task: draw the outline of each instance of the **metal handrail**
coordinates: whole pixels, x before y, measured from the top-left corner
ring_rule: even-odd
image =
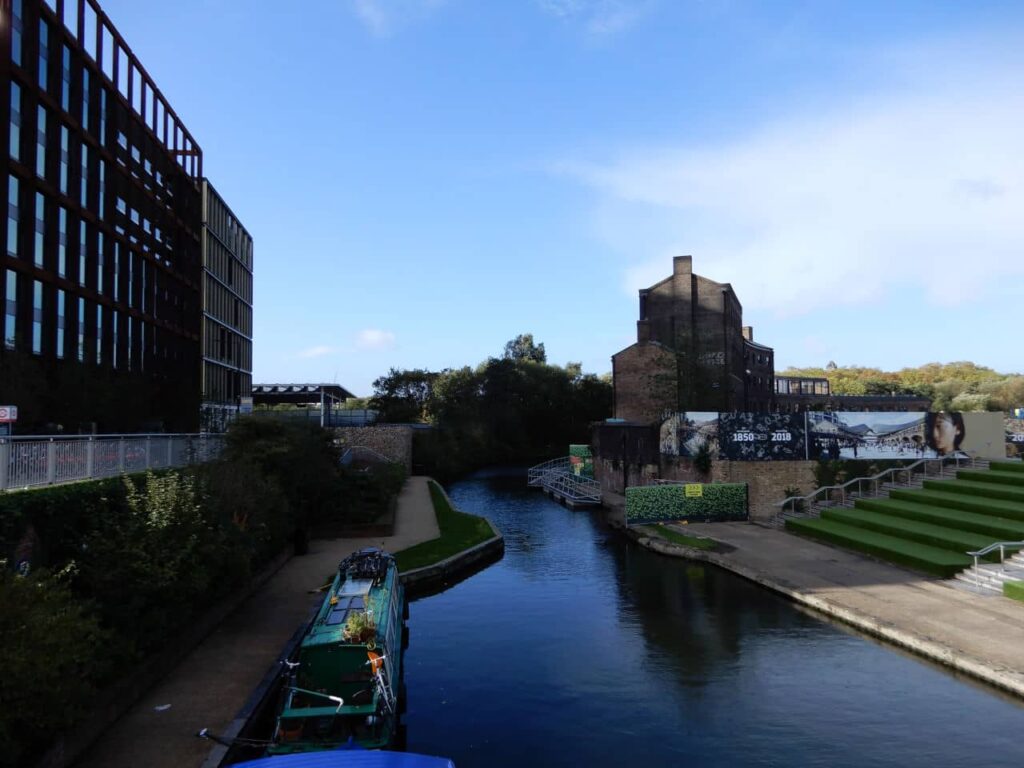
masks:
[[[531,467],[528,471],[528,486],[542,485],[546,476],[551,473],[557,473],[568,469],[570,465],[570,457],[566,456],[553,459]]]
[[[863,483],[870,483],[874,494],[878,495],[880,487],[890,481],[895,485],[898,474],[906,477],[906,484],[909,488],[915,468],[924,467],[923,475],[928,476],[928,467],[937,463],[939,468],[935,476],[942,476],[947,464],[952,461],[958,470],[963,462],[968,467],[974,467],[989,460],[979,458],[973,455],[963,456],[958,455],[946,457],[923,458],[904,466],[889,468],[873,476],[854,478],[840,485],[823,486],[812,493],[802,496],[791,496],[773,505],[781,509],[773,518],[773,523],[777,524],[792,516],[802,516],[794,511],[798,504],[813,514],[816,503],[821,503],[823,495],[826,501],[832,500],[833,492],[838,491],[840,496],[839,506],[846,504],[848,489],[856,485],[857,491],[848,493],[851,497],[855,495],[864,496]],[[787,506],[793,511],[787,513]]]
[[[973,569],[977,578],[979,566],[979,558],[980,558],[998,549],[1000,552],[1000,563],[1004,565],[1005,559],[1005,551],[1007,547],[1018,548],[1024,548],[1024,541],[1006,541],[1002,542],[996,542],[976,551],[970,551],[965,554],[973,558],[974,564]]]

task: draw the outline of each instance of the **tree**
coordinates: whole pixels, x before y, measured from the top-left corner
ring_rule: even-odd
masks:
[[[400,371],[392,367],[386,376],[380,377],[373,382],[374,392],[369,404],[370,408],[379,412],[378,420],[385,422],[398,423],[419,422],[424,420],[427,405],[432,395],[434,382],[438,374],[422,369]]]
[[[505,345],[503,358],[507,360],[520,361],[528,361],[540,363],[546,363],[546,354],[543,342],[535,345],[532,333],[519,335]]]

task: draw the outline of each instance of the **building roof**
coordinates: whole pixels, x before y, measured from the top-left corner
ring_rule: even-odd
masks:
[[[253,384],[252,389],[254,403],[270,404],[293,403],[320,403],[322,397],[334,400],[343,400],[356,396],[340,384],[283,383],[273,384]]]

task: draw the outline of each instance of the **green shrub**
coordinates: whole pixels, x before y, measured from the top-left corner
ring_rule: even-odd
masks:
[[[1006,581],[1003,585],[1003,592],[1005,596],[1020,601],[1024,601],[1024,581]]]
[[[685,485],[661,485],[626,488],[626,518],[628,524],[684,519],[718,521],[747,519],[747,485],[714,483],[710,484],[688,484],[700,488],[700,496],[687,496]]]
[[[48,743],[54,731],[68,726],[86,709],[96,683],[103,673],[101,650],[106,638],[89,606],[76,600],[69,587],[71,566],[55,574],[37,569],[26,577],[16,576],[0,559],[0,724],[0,766],[26,765]]]

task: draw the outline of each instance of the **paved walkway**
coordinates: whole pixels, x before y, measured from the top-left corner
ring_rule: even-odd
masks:
[[[689,524],[686,532],[713,538],[736,548],[729,553],[708,553],[708,560],[892,642],[1024,697],[1024,604],[1001,596],[984,596],[958,589],[938,580],[784,532],[746,523]]]
[[[399,497],[393,536],[387,538],[314,540],[307,555],[292,558],[177,667],[106,732],[77,767],[82,768],[192,768],[202,765],[213,744],[194,736],[204,726],[214,733],[221,732],[229,725],[297,629],[323,596],[309,594],[332,576],[340,560],[357,549],[375,544],[393,552],[440,536],[425,477],[412,477],[407,481]]]

